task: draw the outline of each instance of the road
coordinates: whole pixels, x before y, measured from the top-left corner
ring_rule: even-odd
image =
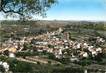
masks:
[[[20,57],[21,58],[17,58],[17,60],[21,61],[30,62],[28,63],[33,63],[37,64],[37,62],[41,63],[48,64],[48,62],[51,62],[52,65],[57,64],[62,64],[60,62],[49,59],[41,58],[37,56],[38,57],[34,56],[32,57],[25,57],[25,59]]]

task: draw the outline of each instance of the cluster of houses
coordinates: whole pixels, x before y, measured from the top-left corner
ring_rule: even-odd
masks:
[[[68,52],[70,51],[71,56],[70,54],[70,57],[72,61],[74,57],[75,60],[79,60],[75,58],[82,58],[95,57],[103,52],[103,48],[93,45],[89,44],[88,42],[83,40],[84,41],[78,41],[80,42],[76,41],[71,41],[73,40],[69,39],[69,34],[66,32],[62,33],[62,29],[60,28],[58,31],[52,32],[42,35],[38,38],[36,39],[38,40],[35,39],[35,42],[31,42],[33,43],[37,50],[40,51],[46,51],[52,53],[57,57],[55,58],[61,58],[66,56],[64,55],[69,53]],[[95,42],[98,43],[104,43],[105,41],[104,39],[100,37],[96,37],[96,38]],[[66,51],[64,50],[68,50],[68,51]],[[33,41],[34,39],[32,40]]]
[[[25,37],[24,37],[22,38],[19,40],[20,39],[15,39],[9,38],[7,41],[3,42],[0,48],[0,54],[8,55],[8,56],[13,58],[14,56],[15,58],[15,53],[22,50],[24,47],[25,46],[23,46],[25,42],[29,42],[25,40]]]
[[[28,37],[23,37],[19,40],[13,40],[10,38],[9,40],[2,44],[2,47],[6,48],[2,50],[0,50],[0,52],[3,52],[7,50],[9,51],[9,57],[15,57],[15,53],[19,51],[23,51],[25,49],[24,46],[25,43],[29,44],[34,47],[33,48],[32,50],[31,48],[32,51],[37,50],[39,52],[48,51],[46,52],[52,53],[54,54],[56,58],[61,58],[66,57],[67,54],[71,54],[68,56],[70,56],[70,60],[79,60],[79,58],[87,58],[92,56],[93,57],[94,57],[103,52],[103,48],[95,46],[90,44],[86,41],[82,40],[84,41],[74,41],[70,39],[69,40],[69,36],[70,36],[68,32],[63,32],[63,29],[61,28],[59,28],[59,30],[51,32],[48,32],[41,35]],[[104,43],[105,41],[104,39],[100,37],[96,37],[96,43]],[[28,49],[30,48],[25,48]]]

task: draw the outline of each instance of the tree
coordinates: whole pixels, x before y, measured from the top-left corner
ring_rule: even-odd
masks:
[[[30,18],[34,15],[46,16],[45,15],[45,11],[49,9],[47,8],[50,8],[53,4],[57,2],[57,0],[0,0],[0,12],[2,12],[6,14],[7,15],[17,15],[18,14],[20,18],[27,18],[25,17]]]
[[[0,66],[0,73],[6,72],[5,71],[5,70],[1,64]]]

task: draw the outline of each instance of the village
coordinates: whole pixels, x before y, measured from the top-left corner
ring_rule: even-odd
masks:
[[[89,42],[85,40],[84,39],[79,41],[75,40],[71,40],[69,32],[64,32],[64,29],[60,28],[59,29],[55,31],[49,32],[36,36],[26,37],[22,37],[18,39],[9,38],[8,40],[3,43],[2,44],[0,50],[0,54],[3,55],[7,56],[11,58],[15,58],[19,60],[20,57],[17,57],[16,53],[19,52],[34,52],[43,53],[45,52],[50,53],[54,55],[55,59],[52,60],[58,59],[59,60],[63,59],[68,58],[70,62],[78,62],[84,59],[88,59],[101,60],[102,55],[103,57],[103,53],[105,49],[105,48],[100,45],[103,45],[106,41],[106,40],[102,38],[99,36],[95,37],[93,41],[94,43],[95,41],[95,44],[91,44],[91,41]],[[8,71],[9,65],[7,63],[5,64],[1,61],[0,60],[0,65],[3,65],[5,69],[5,71]],[[26,55],[24,58],[22,57],[21,58],[22,61],[24,59],[24,61],[29,60],[31,62],[30,60],[33,60],[29,57],[29,59]],[[37,61],[41,62],[43,62],[39,60],[41,59],[38,59]],[[34,57],[33,57],[31,58],[36,58]],[[36,62],[36,61],[35,59],[34,61]],[[46,61],[45,63],[47,63]]]

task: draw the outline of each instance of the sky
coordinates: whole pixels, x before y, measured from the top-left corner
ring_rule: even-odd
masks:
[[[50,20],[89,20],[94,21],[92,20],[99,21],[106,21],[106,0],[58,0],[58,3],[53,6],[52,8],[47,11],[47,18],[43,18],[45,19]]]
[[[46,18],[38,17],[37,18],[37,19],[46,20],[83,20],[98,21],[106,21],[106,0],[58,0],[58,3],[54,4],[46,13],[47,13],[47,17]],[[4,19],[2,15],[0,15],[1,19]]]

